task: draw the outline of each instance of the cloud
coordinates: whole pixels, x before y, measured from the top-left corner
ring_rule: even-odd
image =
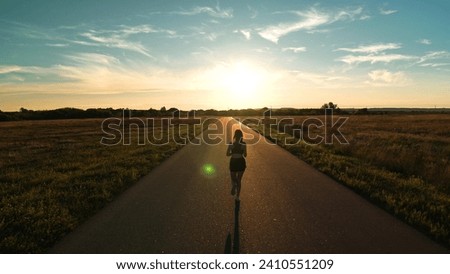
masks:
[[[336,60],[349,64],[356,64],[363,63],[367,62],[372,64],[377,63],[389,63],[395,61],[403,61],[416,59],[418,57],[399,54],[389,54],[375,55],[371,54],[369,55],[359,55],[361,56],[349,55],[345,56],[338,59]]]
[[[232,18],[233,16],[233,11],[231,8],[225,9],[221,9],[218,5],[214,8],[209,7],[205,6],[198,6],[191,9],[192,10],[170,12],[172,14],[185,15],[190,16],[194,15],[203,14],[203,13],[213,17],[220,18]]]
[[[16,73],[27,74],[37,74],[35,75],[42,74],[50,74],[54,73],[54,69],[45,67],[29,66],[23,66],[13,65],[11,66],[0,66],[0,74]]]
[[[117,62],[115,58],[98,54],[84,53],[74,56],[67,56],[68,59],[76,62],[69,65],[56,65],[49,67],[24,67],[18,66],[14,69],[19,71],[20,75],[24,75],[25,81],[19,84],[14,82],[2,81],[0,84],[0,94],[16,94],[26,92],[30,94],[74,94],[110,94],[118,92],[123,92],[154,89],[182,89],[185,84],[192,78],[192,75],[182,75],[154,68],[143,67],[140,69],[127,67]],[[47,79],[44,81],[38,78]]]
[[[274,26],[269,27],[260,31],[259,34],[263,38],[275,43],[278,43],[278,41],[281,37],[286,35],[292,32],[295,32],[301,30],[309,30],[324,24],[328,23],[330,19],[327,15],[318,13],[314,11],[311,11],[306,14],[302,15],[303,20],[293,23],[285,23]]]
[[[402,44],[394,43],[377,43],[379,44],[365,45],[355,48],[339,48],[334,51],[344,51],[354,53],[364,53],[367,55],[350,55],[344,56],[336,60],[349,64],[356,64],[363,63],[367,62],[372,64],[377,63],[389,63],[395,61],[403,61],[417,59],[417,57],[413,56],[406,55],[400,54],[385,54],[384,51],[391,50],[400,49]]]
[[[418,62],[418,63],[422,63],[427,62],[433,60],[449,60],[450,58],[450,52],[444,51],[434,51],[426,53],[424,56],[422,56]]]
[[[69,45],[70,44],[56,43],[47,43],[46,45],[50,47],[68,47]]]
[[[389,15],[394,14],[398,12],[398,10],[389,10],[382,8],[379,10],[381,15]]]
[[[282,71],[279,77],[280,79],[278,85],[288,88],[293,86],[300,87],[305,90],[309,90],[310,89],[314,90],[319,89],[332,89],[348,87],[350,85],[355,83],[350,83],[351,79],[349,77],[333,74],[335,73],[321,73],[302,70]]]
[[[338,11],[334,13],[327,13],[318,11],[314,8],[305,12],[299,11],[293,12],[300,17],[299,21],[287,23],[281,23],[277,25],[269,26],[265,28],[259,30],[258,34],[263,38],[277,44],[280,38],[290,33],[295,32],[302,30],[313,30],[320,26],[330,24],[338,21],[351,20],[351,21],[355,20],[357,15],[361,14],[363,8],[359,8],[352,10],[344,10]]]
[[[304,52],[306,51],[306,47],[286,47],[288,48],[283,48],[282,50],[283,52],[290,51],[294,52],[295,53]]]
[[[450,65],[450,52],[444,51],[433,51],[427,53],[418,60],[417,64],[422,67],[427,67],[436,68]]]
[[[407,83],[408,82],[408,78],[405,73],[401,71],[397,72],[391,72],[387,70],[373,70],[375,71],[371,71],[368,75],[374,84],[379,84],[386,85],[384,84],[395,85],[403,85]]]
[[[359,19],[360,20],[367,20],[371,18],[372,17],[366,14],[362,15],[361,16]]]
[[[121,71],[121,73],[126,74],[119,60],[114,57],[102,54],[92,53],[80,53],[76,54],[63,56],[70,61],[70,65],[54,65],[49,67],[31,66],[0,66],[0,73],[9,73],[14,72],[27,78],[26,84],[31,86],[34,85],[50,84],[51,85],[62,80],[71,80],[71,82],[85,82],[89,80],[90,83],[95,84],[97,79],[99,80],[111,71]],[[109,79],[112,83],[121,78],[118,74],[113,77]],[[47,79],[47,81],[42,81],[42,79]],[[61,87],[65,85],[61,83]]]
[[[428,39],[422,39],[418,41],[418,43],[426,45],[430,45],[433,43]]]
[[[144,55],[151,58],[154,58],[144,46],[138,42],[131,41],[129,38],[132,35],[139,34],[158,33],[162,32],[175,34],[173,32],[166,30],[162,30],[156,29],[151,26],[147,25],[140,25],[136,26],[121,26],[121,28],[117,30],[90,30],[86,32],[80,34],[80,36],[88,39],[90,41],[82,41],[76,40],[71,42],[79,44],[94,46],[102,46],[110,48],[117,48],[124,49],[136,52]]]
[[[254,8],[248,5],[247,7],[250,13],[251,13],[250,17],[251,19],[255,19],[258,15],[258,11]]]
[[[433,68],[445,66],[450,66],[450,63],[423,63],[419,65],[422,67],[433,67]]]
[[[107,65],[111,65],[120,64],[120,61],[116,58],[115,57],[103,54],[93,53],[78,53],[80,54],[70,55],[66,55],[66,58],[81,64],[94,64]]]
[[[334,51],[345,51],[355,53],[378,53],[387,50],[399,49],[401,48],[401,44],[395,43],[389,43],[385,44],[377,44],[367,45],[361,46],[357,48],[339,48]]]
[[[363,8],[361,7],[359,7],[353,10],[341,10],[336,13],[333,17],[333,22],[338,21],[346,20],[353,21],[357,19],[357,15],[358,16],[360,17],[358,19],[362,18],[360,16],[363,10]]]
[[[304,71],[290,71],[290,73],[298,79],[312,82],[316,84],[325,84],[331,82],[341,81],[344,80],[348,80],[348,77],[330,75],[324,74],[313,73]]]
[[[246,40],[250,40],[251,38],[251,34],[250,30],[246,30],[248,29],[244,30],[236,30],[232,32],[235,33],[239,33],[243,35],[246,39]]]
[[[144,25],[130,26],[122,25],[120,30],[115,31],[111,31],[113,32],[125,35],[139,34],[142,33],[155,33],[160,31],[158,30],[149,25]]]
[[[7,74],[9,73],[21,71],[22,68],[18,66],[0,66],[0,74]]]
[[[247,40],[250,40],[251,39],[251,35],[250,31],[246,30],[240,30],[240,33],[244,35]]]
[[[5,74],[3,81],[0,81],[0,94],[3,94],[11,92],[16,93],[23,93],[24,91],[33,90],[40,85],[53,85],[55,88],[63,82],[69,79],[61,75],[60,65],[55,65],[50,67],[28,66],[22,66],[15,65],[11,66],[0,66],[0,75]]]
[[[97,34],[91,31],[90,32],[83,33],[80,35],[96,43],[90,44],[92,45],[103,46],[111,48],[119,48],[128,50],[140,53],[148,57],[153,58],[148,51],[141,43],[128,41],[124,39],[119,36],[113,35],[112,36]]]

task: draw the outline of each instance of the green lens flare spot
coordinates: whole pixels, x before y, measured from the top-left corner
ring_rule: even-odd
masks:
[[[205,175],[210,176],[211,176],[215,174],[216,170],[214,166],[215,165],[210,164],[206,164],[202,166],[202,171]]]

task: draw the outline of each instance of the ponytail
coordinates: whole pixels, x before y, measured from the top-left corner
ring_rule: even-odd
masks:
[[[236,130],[233,138],[234,142],[232,143],[237,144],[242,144],[243,142],[243,133],[240,129]]]

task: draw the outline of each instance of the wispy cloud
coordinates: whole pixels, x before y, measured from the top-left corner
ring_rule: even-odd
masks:
[[[70,60],[80,64],[92,64],[109,65],[113,65],[120,64],[120,61],[116,58],[115,57],[103,54],[93,53],[78,53],[80,54],[70,55],[66,55],[65,57]]]
[[[381,9],[379,10],[381,15],[389,15],[394,14],[398,12],[398,10],[392,10],[383,8],[379,8]]]
[[[289,51],[291,51],[295,53],[304,52],[306,51],[306,47],[285,47],[287,48],[282,48],[283,53],[284,52]]]
[[[132,42],[123,38],[119,35],[114,35],[100,34],[95,32],[91,30],[91,31],[83,33],[80,35],[88,39],[92,42],[94,42],[94,45],[103,46],[111,48],[119,48],[137,52],[149,57],[154,58],[149,52],[143,45],[138,42]]]
[[[335,88],[345,86],[345,84],[349,79],[348,77],[330,74],[325,74],[315,73],[306,71],[292,70],[294,71],[289,71],[285,81],[291,81],[293,80],[298,82],[299,81],[303,83],[308,83],[313,84],[315,88],[319,87],[326,88]]]
[[[371,16],[366,14],[362,14],[364,15],[360,15],[362,16],[358,19],[361,20],[367,20],[371,18]]]
[[[434,68],[446,66],[450,66],[450,63],[423,63],[418,66],[425,67],[430,67]]]
[[[202,56],[202,57],[205,56],[211,56],[212,53],[213,55],[213,51],[210,49],[206,47],[200,47],[199,49],[198,47],[198,51],[195,51],[191,52],[191,55]]]
[[[307,11],[300,11],[292,12],[299,16],[300,20],[295,22],[285,23],[281,23],[277,25],[269,26],[265,28],[260,29],[258,33],[263,38],[275,43],[277,43],[280,38],[290,33],[295,32],[302,30],[311,30],[315,29],[320,26],[330,24],[339,21],[349,20],[351,21],[355,20],[357,15],[361,15],[362,10],[361,6],[359,8],[351,10],[342,10],[334,12],[322,12],[317,10],[313,8]]]
[[[258,15],[258,11],[254,8],[248,5],[247,7],[250,13],[251,13],[250,17],[251,19],[255,19]]]
[[[307,30],[312,29],[321,25],[328,23],[330,19],[328,15],[320,13],[314,10],[312,10],[304,14],[299,14],[302,18],[302,20],[297,22],[291,23],[284,23],[274,26],[270,26],[266,28],[261,30],[259,33],[260,36],[272,42],[277,43],[280,38],[292,32],[295,32],[303,29]]]
[[[147,48],[142,45],[141,43],[133,41],[129,39],[131,35],[139,34],[158,33],[163,32],[171,34],[171,35],[176,33],[168,30],[162,30],[156,29],[149,25],[139,25],[137,26],[122,26],[117,30],[90,30],[86,32],[80,34],[80,36],[88,39],[88,41],[73,41],[74,43],[88,45],[104,46],[104,47],[125,49],[139,53],[151,58],[154,58],[150,53]]]
[[[388,43],[384,44],[380,43],[378,44],[366,45],[360,46],[356,48],[339,48],[334,51],[343,51],[355,53],[377,53],[388,50],[400,49],[401,48],[401,44],[395,43]]]
[[[446,51],[431,51],[433,52],[428,52],[417,61],[417,64],[422,67],[439,68],[439,67],[448,66],[450,65],[450,52]]]
[[[418,63],[422,63],[427,62],[433,60],[449,60],[450,58],[450,52],[446,51],[430,51],[432,52],[428,52],[423,56],[422,56],[418,62]]]
[[[25,74],[34,74],[38,75],[51,74],[56,74],[55,71],[56,66],[50,67],[29,66],[23,66],[14,65],[10,66],[0,66],[0,74],[16,73]]]
[[[4,74],[0,83],[0,95],[9,93],[13,94],[17,92],[22,93],[25,91],[30,91],[38,89],[38,86],[53,86],[55,90],[59,87],[63,86],[62,82],[69,80],[61,74],[61,65],[54,65],[49,67],[33,66],[22,66],[15,65],[11,66],[0,66],[0,75]],[[42,89],[44,93],[47,89]]]
[[[377,85],[404,85],[408,82],[408,78],[405,72],[401,71],[397,72],[391,72],[387,70],[373,70],[375,71],[371,71],[368,75],[372,82],[370,83]]]
[[[213,26],[211,26],[207,24],[202,24],[199,26],[188,27],[189,33],[189,34],[184,36],[185,38],[188,37],[192,38],[193,37],[201,37],[201,39],[205,39],[212,42],[217,40],[220,37],[226,35],[226,32]],[[235,30],[232,32],[236,33],[240,33],[240,30]]]
[[[70,60],[77,62],[70,65],[56,65],[49,67],[19,67],[18,73],[26,78],[25,82],[18,84],[11,81],[12,77],[9,77],[7,81],[0,82],[0,94],[16,93],[26,91],[31,94],[35,93],[44,94],[66,94],[75,92],[78,94],[111,94],[117,92],[123,92],[154,89],[160,88],[167,89],[181,89],[181,83],[186,83],[190,79],[187,75],[181,82],[181,76],[165,71],[147,68],[148,69],[132,69],[121,64],[115,64],[110,62],[116,62],[114,58],[105,56],[87,53],[74,56],[67,56]],[[37,80],[42,77],[50,80],[48,81]],[[94,60],[88,60],[90,56]],[[14,81],[20,81],[20,78]]]
[[[5,65],[0,66],[3,81],[0,82],[0,96],[6,94],[14,94],[25,91],[29,94],[103,94],[126,93],[134,91],[164,90],[165,91],[210,90],[217,87],[217,82],[202,77],[206,69],[192,68],[185,70],[173,71],[141,64],[122,62],[114,56],[103,54],[85,52],[62,55],[69,61],[62,65],[54,65],[49,67]],[[206,47],[201,49],[209,51]]]
[[[244,29],[240,30],[235,30],[234,33],[239,33],[243,35],[246,39],[246,40],[250,40],[251,38],[251,31],[247,29],[244,30]]]
[[[413,56],[398,54],[387,54],[375,55],[371,54],[369,55],[360,55],[362,56],[348,55],[340,58],[337,60],[351,65],[354,64],[365,63],[365,62],[373,64],[376,63],[389,63],[395,61],[404,61],[417,59],[417,57]]]
[[[62,80],[71,80],[60,85],[60,87],[67,86],[67,83],[84,83],[88,82],[94,85],[96,83],[96,79],[100,80],[106,76],[112,71],[121,72],[109,79],[112,83],[121,78],[120,73],[127,74],[127,71],[122,69],[121,66],[120,61],[114,57],[102,54],[92,53],[76,53],[78,54],[64,55],[65,58],[70,61],[70,65],[54,65],[49,67],[33,66],[0,66],[0,74],[14,73],[16,75],[20,75],[27,79],[27,83],[31,86],[35,85],[39,86],[54,85]],[[49,81],[44,81],[41,79],[49,79]],[[86,85],[82,88],[88,88]]]
[[[149,25],[144,25],[130,26],[122,25],[120,30],[115,31],[111,31],[120,34],[122,34],[128,36],[128,35],[144,33],[146,34],[148,33],[152,33],[159,32],[159,30],[158,30],[153,27]]]
[[[337,60],[351,65],[354,64],[365,63],[365,62],[373,64],[376,63],[389,63],[395,61],[399,61],[412,60],[417,59],[417,57],[408,55],[400,54],[388,54],[384,53],[385,51],[392,50],[400,49],[402,46],[398,43],[380,43],[376,44],[368,45],[363,45],[356,48],[339,48],[334,51],[344,51],[354,53],[359,53],[367,55],[347,55],[340,58]]]
[[[221,9],[218,5],[214,8],[206,6],[198,6],[189,10],[177,11],[171,12],[171,14],[175,14],[182,15],[191,16],[201,14],[206,14],[213,17],[220,18],[232,18],[233,16],[233,9],[229,8],[225,9]]]
[[[428,39],[423,39],[416,41],[421,44],[427,45],[431,45],[433,43]]]
[[[17,66],[0,66],[0,74],[6,74],[19,71],[21,70],[21,67]]]
[[[70,45],[66,43],[47,43],[46,45],[50,47],[67,47]]]

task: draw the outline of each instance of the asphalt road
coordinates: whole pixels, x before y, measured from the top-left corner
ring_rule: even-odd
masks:
[[[236,204],[230,193],[231,187],[226,154],[226,140],[217,145],[188,145],[175,154],[51,249],[49,253],[448,253],[449,250],[435,243],[419,232],[390,215],[279,147],[270,143],[243,125],[246,139],[260,138],[259,142],[248,146],[247,169],[244,175],[240,204]],[[215,170],[201,171],[205,164],[211,164]],[[223,124],[230,118],[221,118]]]

